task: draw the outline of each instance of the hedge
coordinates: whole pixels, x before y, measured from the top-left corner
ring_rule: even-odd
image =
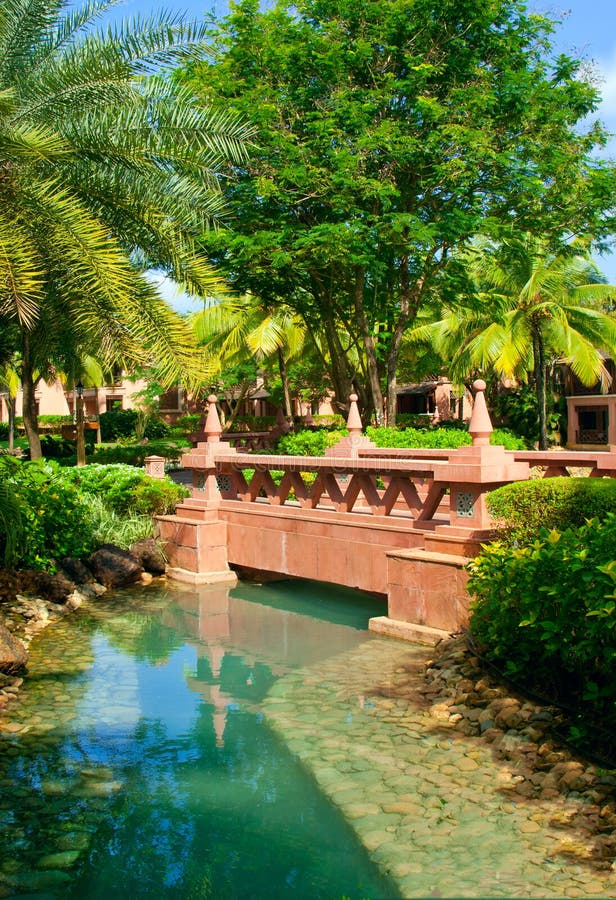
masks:
[[[542,528],[562,530],[569,527],[583,526],[587,519],[596,518],[603,521],[610,512],[616,514],[616,479],[604,479],[583,477],[573,478],[564,476],[511,483],[497,489],[488,495],[487,501],[488,509],[496,521],[502,540],[524,544],[532,541]]]

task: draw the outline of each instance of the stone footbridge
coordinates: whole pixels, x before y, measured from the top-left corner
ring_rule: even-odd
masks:
[[[485,501],[487,493],[502,484],[529,478],[530,466],[541,467],[546,475],[568,474],[568,467],[585,467],[594,478],[616,474],[616,447],[607,452],[512,452],[490,444],[491,424],[484,399],[485,383],[477,380],[474,410],[469,429],[473,445],[455,450],[379,450],[363,434],[355,396],[351,397],[347,436],[320,458],[248,454],[222,441],[215,396],[210,396],[202,441],[182,456],[184,468],[192,472],[192,493],[171,515],[157,517],[160,537],[165,542],[169,577],[194,584],[236,580],[235,571],[312,579],[352,587],[383,596],[385,614],[370,621],[371,630],[426,643],[465,627],[468,608],[466,564],[494,534]],[[163,471],[163,461],[152,457],[147,463],[150,472]]]

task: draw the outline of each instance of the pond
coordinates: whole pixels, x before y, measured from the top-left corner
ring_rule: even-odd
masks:
[[[32,645],[30,672],[22,691],[19,716],[26,729],[3,737],[0,823],[2,870],[0,894],[76,897],[280,898],[394,897],[400,894],[369,858],[353,831],[263,716],[263,700],[279,677],[367,641],[366,619],[379,610],[375,602],[354,593],[297,583],[291,593],[287,586],[185,589],[180,586],[131,590],[52,627]],[[293,612],[286,608],[293,593]]]
[[[424,671],[432,650],[368,634],[368,618],[383,611],[379,602],[354,591],[301,582],[192,588],[166,582],[111,595],[48,628],[31,645],[29,672],[7,719],[0,723],[0,897],[73,898],[214,898],[218,900],[456,897],[563,897],[616,896],[616,873],[598,873],[584,845],[565,823],[572,821],[582,799],[555,797],[548,802],[526,801],[514,790],[521,776],[479,738],[467,737],[448,721],[450,710],[423,699]]]

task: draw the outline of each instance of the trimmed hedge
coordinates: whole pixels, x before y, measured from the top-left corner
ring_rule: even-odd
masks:
[[[500,536],[503,540],[525,544],[533,541],[542,528],[562,530],[569,527],[583,526],[587,519],[595,518],[602,520],[612,513],[616,514],[616,479],[604,479],[583,477],[573,478],[563,476],[511,483],[497,489],[488,495],[487,501],[488,509],[497,522]]]

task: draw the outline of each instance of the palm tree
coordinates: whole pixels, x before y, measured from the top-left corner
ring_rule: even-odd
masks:
[[[556,250],[550,249],[543,240],[532,235],[523,235],[496,244],[484,239],[477,241],[466,255],[468,270],[476,291],[474,298],[464,306],[444,309],[439,321],[414,329],[413,339],[429,339],[447,363],[452,379],[462,381],[471,373],[493,368],[500,377],[525,379],[533,372],[538,404],[539,448],[548,447],[546,370],[548,352],[567,363],[582,383],[591,386],[599,381],[605,390],[610,382],[601,351],[614,354],[616,350],[616,320],[600,307],[616,294],[616,287],[607,285],[597,266],[580,243]]]
[[[306,338],[306,328],[294,310],[284,304],[268,308],[257,298],[250,294],[239,297],[228,298],[210,304],[190,318],[197,339],[207,352],[217,359],[220,367],[255,359],[259,362],[272,356],[276,357],[284,393],[285,415],[290,418],[293,413],[290,394],[287,363],[301,352]]]
[[[156,363],[166,382],[198,380],[199,374],[192,336],[185,322],[165,304],[143,274],[149,267],[160,267],[191,293],[206,294],[217,281],[207,260],[197,250],[198,237],[219,218],[223,210],[215,172],[223,159],[242,159],[249,131],[230,116],[198,110],[186,88],[173,86],[161,68],[197,52],[206,30],[163,14],[101,32],[94,27],[114,0],[90,0],[77,10],[64,0],[2,0],[0,14],[0,314],[11,316],[20,325],[25,422],[33,457],[40,455],[34,399],[34,370],[41,371],[68,331],[74,344],[105,363]]]

